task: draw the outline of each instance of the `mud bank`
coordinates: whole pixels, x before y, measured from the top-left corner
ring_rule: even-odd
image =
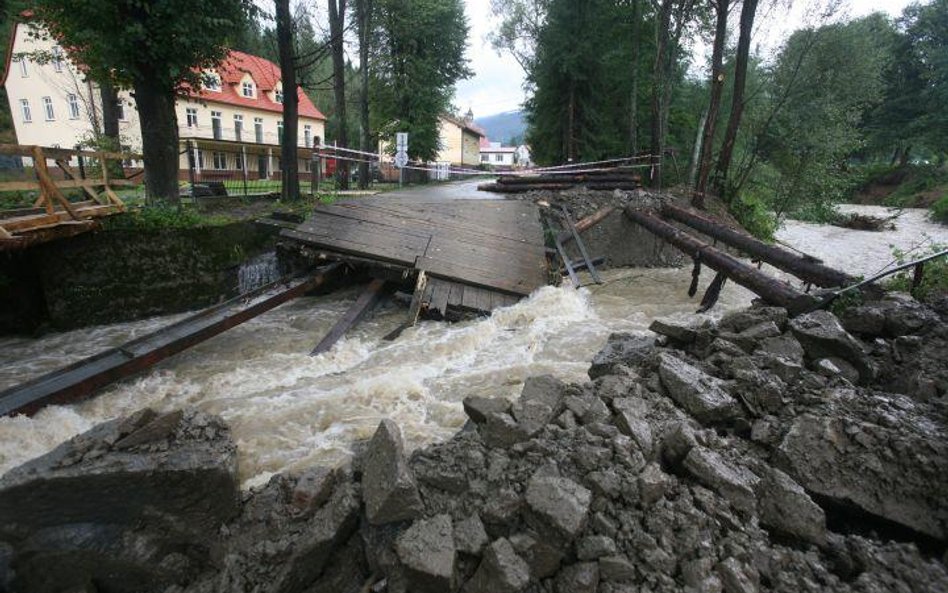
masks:
[[[406,454],[398,425],[385,420],[348,465],[274,476],[264,487],[243,493],[238,488],[235,446],[223,421],[196,411],[143,412],[99,426],[0,478],[0,586],[16,591],[319,592],[461,592],[468,593],[567,592],[948,591],[948,440],[946,432],[948,322],[934,311],[897,295],[836,317],[823,311],[788,320],[785,310],[759,307],[727,315],[718,322],[658,321],[652,326],[659,338],[614,334],[589,368],[590,382],[569,385],[548,377],[531,378],[516,401],[471,396],[463,404],[471,422],[449,441]]]

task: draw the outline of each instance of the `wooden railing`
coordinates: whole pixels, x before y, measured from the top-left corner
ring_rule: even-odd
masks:
[[[31,208],[0,211],[0,250],[7,244],[13,246],[36,242],[27,240],[22,234],[51,229],[63,225],[92,227],[92,219],[125,211],[125,204],[112,188],[136,186],[141,182],[115,178],[110,175],[109,161],[141,160],[141,155],[103,151],[87,151],[24,145],[0,144],[0,155],[27,157],[33,159],[33,180],[0,181],[0,192],[21,191],[38,191],[38,195]],[[62,191],[70,189],[82,189],[87,200],[72,203]],[[48,160],[54,162],[60,174],[53,176]],[[71,163],[74,157],[80,162],[78,171]],[[95,172],[94,178],[87,177],[86,172]],[[70,233],[80,232],[82,228],[73,228]]]

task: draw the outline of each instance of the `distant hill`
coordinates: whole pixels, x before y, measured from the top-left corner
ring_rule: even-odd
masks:
[[[493,142],[502,142],[505,146],[523,143],[526,127],[522,111],[512,111],[476,119],[475,122],[487,132],[488,139]]]

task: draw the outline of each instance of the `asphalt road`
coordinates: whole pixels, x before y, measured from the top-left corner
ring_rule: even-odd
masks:
[[[483,199],[505,199],[505,196],[497,193],[478,191],[477,186],[484,183],[492,182],[496,178],[488,177],[480,177],[473,179],[443,183],[433,183],[425,185],[416,185],[387,192],[379,195],[411,199],[422,199],[426,200],[433,199],[456,200]]]

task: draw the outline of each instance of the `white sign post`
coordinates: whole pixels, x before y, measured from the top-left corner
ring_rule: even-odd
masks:
[[[402,186],[403,180],[403,169],[408,163],[408,133],[402,132],[396,134],[396,153],[394,161],[395,166],[399,169],[399,185]]]

